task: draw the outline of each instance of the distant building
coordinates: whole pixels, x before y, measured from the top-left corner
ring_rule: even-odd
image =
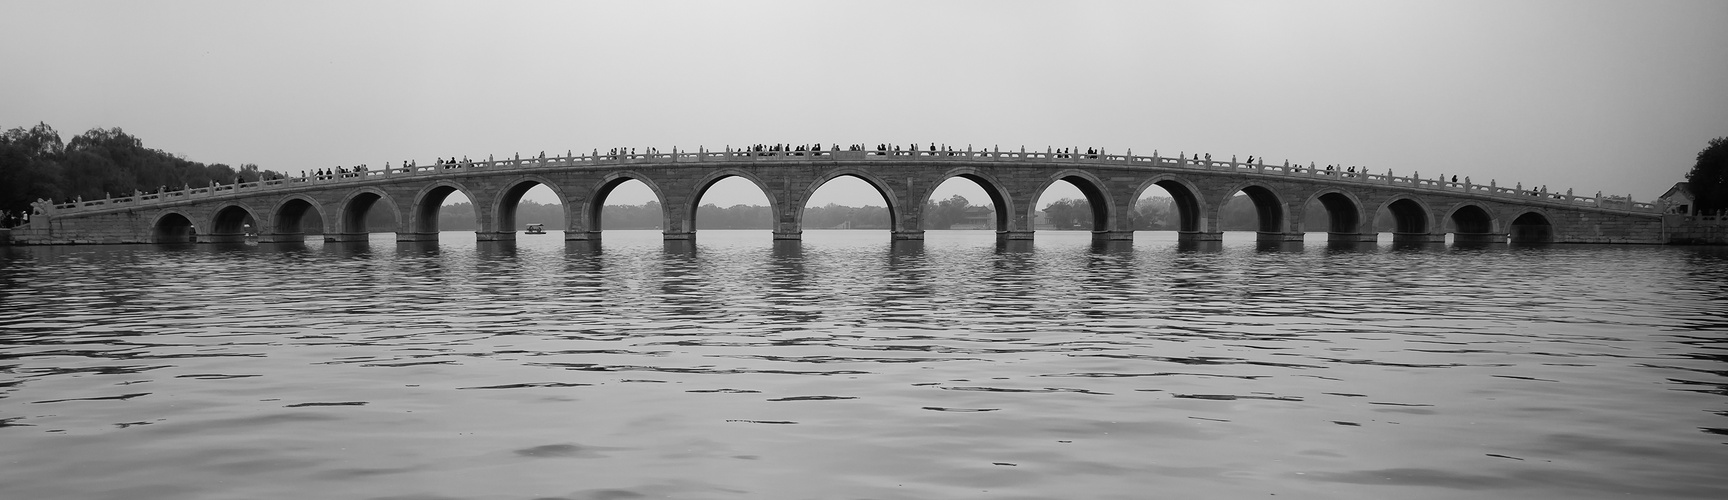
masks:
[[[1700,213],[1696,205],[1696,194],[1692,192],[1688,183],[1681,182],[1676,184],[1659,198],[1657,203],[1663,212],[1663,240],[1673,244],[1704,244],[1723,245],[1728,244],[1728,216],[1719,212],[1715,214]]]
[[[989,207],[971,206],[965,209],[962,214],[961,221],[950,225],[949,229],[960,230],[974,230],[993,229],[995,225],[995,216],[994,209]]]
[[[1691,192],[1688,182],[1678,182],[1659,198],[1659,206],[1663,207],[1663,212],[1667,214],[1694,215],[1696,196]]]

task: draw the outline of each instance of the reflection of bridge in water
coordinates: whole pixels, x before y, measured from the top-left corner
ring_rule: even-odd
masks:
[[[1144,191],[1156,185],[1172,195],[1183,241],[1219,240],[1219,207],[1240,191],[1257,207],[1259,241],[1302,241],[1304,215],[1313,200],[1328,213],[1328,241],[1375,241],[1374,214],[1387,209],[1396,221],[1394,241],[1440,242],[1450,233],[1457,242],[1531,241],[1543,242],[1662,243],[1661,215],[1652,204],[1486,184],[1315,169],[1310,167],[1109,154],[1090,155],[992,151],[938,152],[815,151],[801,152],[682,152],[663,154],[599,155],[469,162],[379,170],[320,178],[290,178],[56,205],[39,203],[30,223],[12,233],[20,243],[220,242],[243,239],[246,219],[256,220],[259,242],[301,241],[307,217],[322,225],[326,241],[365,241],[367,212],[388,209],[398,220],[397,241],[435,241],[441,203],[452,193],[461,192],[474,203],[481,240],[514,240],[516,205],[531,187],[547,185],[564,204],[569,240],[598,240],[604,200],[620,183],[642,181],[662,202],[666,240],[693,239],[697,206],[702,194],[721,178],[742,177],[760,187],[776,215],[775,239],[799,239],[805,202],[823,183],[841,176],[857,177],[875,188],[887,202],[894,239],[920,239],[923,204],[939,184],[955,176],[975,181],[991,197],[1000,239],[1031,239],[1036,199],[1053,183],[1067,180],[1084,193],[1092,209],[1095,239],[1131,240],[1133,206]]]

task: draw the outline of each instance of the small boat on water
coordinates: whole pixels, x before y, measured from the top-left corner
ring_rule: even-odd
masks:
[[[546,234],[543,228],[543,224],[527,224],[526,227],[525,234]]]

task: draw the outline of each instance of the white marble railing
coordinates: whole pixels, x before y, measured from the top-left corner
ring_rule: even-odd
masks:
[[[1414,172],[1410,176],[1318,168],[1290,164],[1276,165],[1178,157],[1136,156],[1129,154],[1085,154],[1025,151],[741,151],[674,151],[669,153],[591,154],[444,163],[389,168],[325,175],[296,177],[166,191],[50,205],[37,205],[55,215],[112,208],[116,205],[143,205],[316,186],[430,175],[452,172],[616,166],[621,165],[719,162],[842,161],[969,161],[1067,163],[1086,165],[1142,167],[1240,173],[1263,176],[1304,178],[1328,182],[1401,187],[1420,191],[1533,202],[1542,204],[1653,213],[1661,212],[1653,202],[1634,202],[1630,196],[1585,196],[1525,188],[1520,184],[1507,188],[1490,179],[1488,184],[1422,178]]]

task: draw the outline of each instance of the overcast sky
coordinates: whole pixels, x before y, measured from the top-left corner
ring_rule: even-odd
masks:
[[[0,128],[49,123],[68,138],[94,127],[121,127],[150,146],[206,163],[253,164],[282,172],[464,155],[473,158],[627,147],[689,148],[762,143],[930,143],[1031,148],[1100,146],[1115,151],[1234,155],[1460,176],[1652,199],[1681,179],[1708,140],[1728,133],[1728,1],[1561,1],[827,2],[174,2],[0,1]],[[857,183],[824,190],[816,203],[883,204]],[[759,202],[762,194],[726,185],[703,200],[721,205]]]

